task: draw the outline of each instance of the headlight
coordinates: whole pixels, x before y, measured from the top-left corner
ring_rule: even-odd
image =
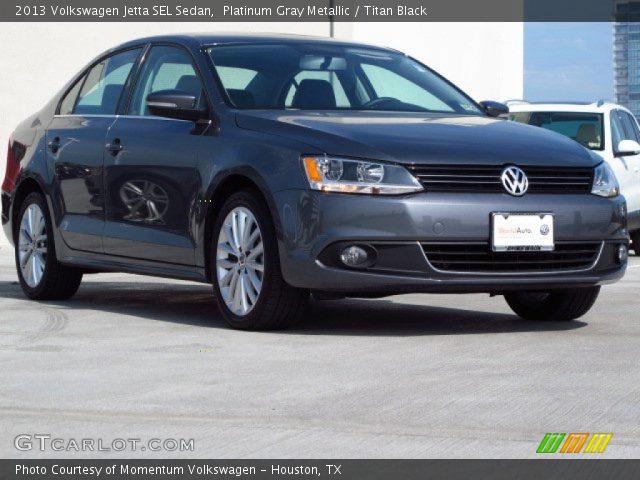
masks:
[[[309,156],[302,159],[305,172],[311,188],[316,190],[332,192],[389,195],[415,192],[424,190],[417,179],[401,166],[391,164],[323,156]]]
[[[610,166],[605,162],[603,162],[594,168],[594,179],[591,193],[603,197],[614,197],[619,195],[619,185],[614,173]]]

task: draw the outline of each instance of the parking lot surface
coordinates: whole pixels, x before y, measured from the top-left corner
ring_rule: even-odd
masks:
[[[513,315],[502,298],[485,295],[405,295],[385,299],[312,302],[303,323],[290,331],[270,333],[242,332],[228,329],[213,305],[210,286],[122,274],[88,275],[73,300],[59,303],[31,302],[22,295],[14,270],[12,254],[6,242],[0,249],[0,457],[21,458],[195,457],[200,458],[391,458],[536,457],[535,450],[546,432],[613,432],[613,437],[603,457],[640,457],[640,259],[632,257],[626,277],[618,284],[604,287],[595,308],[581,320],[569,323],[538,323],[524,321]],[[20,434],[44,434],[65,440],[99,439],[110,448],[114,439],[140,439],[142,448],[152,439],[193,439],[193,451],[82,451],[16,450],[13,439]]]

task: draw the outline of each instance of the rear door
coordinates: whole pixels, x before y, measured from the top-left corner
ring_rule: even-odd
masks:
[[[113,123],[122,92],[142,48],[135,48],[113,54],[94,64],[66,93],[47,131],[47,159],[53,167],[56,186],[54,192],[56,207],[60,210],[59,228],[66,244],[74,249],[101,253],[105,211],[103,180],[103,159],[107,132]]]
[[[147,110],[146,99],[149,94],[160,90],[175,89],[199,97],[201,102],[206,102],[202,81],[190,53],[181,47],[170,45],[155,45],[148,52],[135,82],[127,114],[120,117],[109,132],[107,143],[119,145],[119,150],[108,153],[105,157],[106,219],[103,250],[108,254],[185,265],[195,265],[195,235],[193,217],[198,206],[196,202],[199,180],[197,172],[198,152],[211,137],[202,137],[202,131],[193,122],[153,116]]]

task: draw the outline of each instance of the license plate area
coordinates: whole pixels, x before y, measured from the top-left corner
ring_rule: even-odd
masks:
[[[554,238],[554,216],[550,213],[510,213],[497,212],[492,214],[491,219],[492,228],[491,244],[493,252],[544,251],[553,251],[555,247]]]

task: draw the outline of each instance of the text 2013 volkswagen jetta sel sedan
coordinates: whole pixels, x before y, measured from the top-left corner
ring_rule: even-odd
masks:
[[[42,110],[19,125],[9,141],[7,172],[2,188],[2,219],[7,236],[14,242],[17,271],[24,294],[33,299],[67,299],[75,293],[85,272],[122,271],[210,282],[222,315],[235,328],[260,329],[285,327],[299,317],[311,291],[318,298],[369,297],[411,292],[484,292],[504,295],[514,312],[527,319],[572,320],[586,313],[595,302],[601,284],[618,280],[626,270],[627,239],[625,201],[607,164],[577,143],[550,132],[493,118],[505,109],[494,102],[477,103],[426,66],[394,50],[332,40],[290,36],[178,35],[136,40],[100,55],[75,77]]]

